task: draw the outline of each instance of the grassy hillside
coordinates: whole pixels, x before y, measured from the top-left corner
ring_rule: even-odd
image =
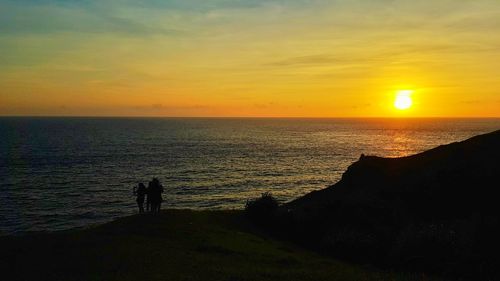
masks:
[[[378,272],[375,269],[348,264],[327,258],[282,241],[278,241],[261,234],[249,224],[239,211],[206,211],[168,210],[157,216],[132,216],[90,229],[15,237],[0,237],[0,267],[3,280],[256,280],[425,280],[430,280],[422,275],[401,274]]]

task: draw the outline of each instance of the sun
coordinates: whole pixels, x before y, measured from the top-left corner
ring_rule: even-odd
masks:
[[[409,109],[412,105],[412,101],[411,94],[414,92],[411,90],[400,90],[396,92],[396,97],[394,103],[395,108],[399,110],[405,110]]]

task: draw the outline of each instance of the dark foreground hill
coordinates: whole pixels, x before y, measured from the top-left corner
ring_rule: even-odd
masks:
[[[500,131],[474,137],[465,141],[441,146],[416,155],[400,158],[384,158],[372,156],[363,156],[348,168],[338,183],[323,190],[314,192],[282,206],[276,216],[276,224],[288,233],[292,233],[295,239],[334,255],[359,261],[412,270],[427,270],[451,276],[469,277],[476,280],[499,280],[500,261]]]
[[[173,280],[177,281],[200,280],[206,281],[215,280],[227,281],[274,280],[298,281],[311,280],[341,280],[348,281],[377,280],[433,280],[423,275],[382,272],[366,267],[351,265],[331,259],[303,249],[292,244],[274,239],[261,233],[247,222],[241,211],[204,211],[168,210],[156,216],[132,216],[90,229],[15,237],[0,237],[0,280],[10,281],[19,280],[118,280],[122,281],[131,280],[147,281],[152,280]]]

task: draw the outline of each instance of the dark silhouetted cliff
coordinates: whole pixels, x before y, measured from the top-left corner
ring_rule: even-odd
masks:
[[[323,190],[313,192],[282,206],[277,215],[277,221],[296,239],[319,248],[331,254],[357,260],[416,270],[422,269],[452,275],[487,278],[497,275],[499,270],[500,206],[500,130],[460,142],[444,145],[416,155],[399,158],[384,158],[372,156],[363,156],[348,168],[338,183]]]

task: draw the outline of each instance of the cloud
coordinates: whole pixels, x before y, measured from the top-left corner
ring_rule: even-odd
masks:
[[[177,29],[145,23],[130,17],[115,15],[108,10],[95,10],[88,7],[74,6],[46,5],[29,5],[17,3],[18,4],[5,4],[0,7],[0,31],[3,35],[10,34],[42,34],[64,32],[89,33],[118,33],[138,36],[161,35],[177,35],[183,32]]]
[[[286,59],[272,62],[265,65],[272,66],[284,66],[307,65],[311,65],[328,64],[345,61],[347,59],[337,58],[330,55],[324,54],[320,54],[316,55],[309,55],[305,56],[293,57]]]
[[[280,105],[274,102],[268,102],[266,103],[255,103],[253,106],[258,109],[264,109],[275,108],[282,105]]]
[[[209,106],[196,104],[194,105],[166,105],[159,103],[154,103],[156,104],[152,104],[149,106],[144,106],[142,105],[134,106],[133,109],[145,112],[152,111],[166,112],[170,111],[189,110],[210,109],[211,107]]]
[[[498,50],[493,44],[489,45],[476,42],[453,42],[443,43],[415,42],[407,42],[403,41],[398,43],[384,42],[374,44],[370,50],[364,50],[361,52],[357,52],[355,47],[348,49],[351,47],[345,47],[336,51],[335,53],[326,54],[315,54],[291,57],[264,63],[264,66],[278,67],[334,65],[348,67],[357,67],[368,66],[373,63],[385,61],[402,56],[419,55],[439,55],[460,54],[490,52],[494,52]]]

